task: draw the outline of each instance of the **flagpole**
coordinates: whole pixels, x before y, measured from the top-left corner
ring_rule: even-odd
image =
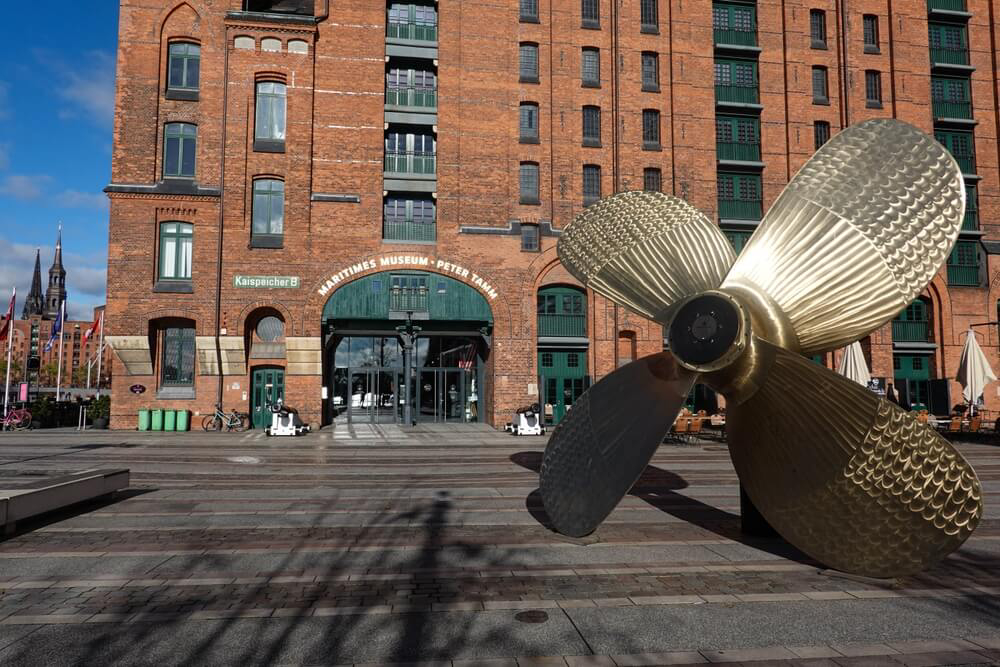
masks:
[[[3,415],[5,419],[8,413],[9,391],[12,356],[13,328],[13,309],[9,313],[9,320],[7,324],[8,347],[7,356]],[[12,305],[16,299],[16,286],[12,293]]]
[[[102,310],[100,320],[99,343],[97,352],[98,356],[97,392],[100,397],[102,364],[103,358],[103,343],[104,321],[104,312]]]
[[[60,336],[57,370],[57,383],[56,402],[59,402],[61,398],[61,372],[63,360],[63,343],[65,327],[65,300],[63,300],[61,307]]]

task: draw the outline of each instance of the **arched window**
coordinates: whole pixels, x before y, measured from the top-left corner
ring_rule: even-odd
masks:
[[[177,318],[163,318],[150,322],[150,334],[159,352],[157,356],[159,380],[162,387],[194,387],[196,351],[195,321],[189,319]]]
[[[194,124],[186,123],[167,123],[164,127],[164,145],[163,178],[182,178],[193,179],[195,175],[196,159],[197,128]]]
[[[253,37],[247,36],[237,36],[234,41],[234,48],[241,50],[255,50],[255,41]]]
[[[289,40],[287,47],[288,53],[303,54],[308,54],[309,47],[307,42],[303,40]]]
[[[280,52],[282,49],[282,43],[280,39],[274,38],[263,38],[261,41],[261,50],[267,52]]]
[[[184,42],[175,42],[168,45],[168,88],[174,90],[197,91],[199,87],[200,61],[200,47],[196,44]]]

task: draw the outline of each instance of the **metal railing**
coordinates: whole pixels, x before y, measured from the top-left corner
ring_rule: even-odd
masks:
[[[959,286],[979,286],[979,267],[966,265],[953,265],[949,264],[947,267],[948,281],[948,285]]]
[[[969,65],[969,54],[967,46],[958,47],[932,46],[930,49],[932,63],[950,64],[959,65]]]
[[[929,10],[961,11],[966,11],[966,4],[965,0],[928,0],[927,5]]]
[[[756,104],[759,100],[758,86],[730,85],[721,85],[717,84],[715,87],[716,100],[720,102],[747,103]]]
[[[729,28],[714,28],[714,43],[718,45],[726,45],[757,46],[757,35],[755,30],[744,30]]]
[[[975,157],[972,155],[958,155],[951,153],[960,167],[963,174],[976,174]]]
[[[892,339],[896,342],[927,342],[929,339],[929,323],[926,321],[912,321],[894,320],[892,323]]]
[[[965,231],[979,231],[978,210],[968,208],[967,206],[961,229]]]
[[[723,142],[717,141],[717,157],[721,160],[752,161],[760,161],[761,150],[760,143],[730,142]]]
[[[431,25],[412,22],[387,22],[387,37],[392,38],[431,42],[436,42],[438,38],[437,25]]]
[[[760,220],[762,215],[762,202],[758,200],[718,199],[719,213],[719,217],[727,219]]]
[[[384,171],[388,173],[421,174],[432,175],[436,173],[436,158],[435,154],[408,152],[386,152],[384,162]]]
[[[567,336],[582,337],[586,336],[586,319],[585,315],[579,314],[538,314],[538,336]]]
[[[426,288],[417,290],[396,288],[390,289],[390,301],[389,310],[395,312],[405,312],[409,311],[420,312],[424,312],[428,311],[428,294]]]
[[[395,220],[385,219],[383,226],[383,237],[385,240],[404,241],[436,241],[436,225],[432,222],[416,222],[412,220]]]
[[[951,118],[972,119],[972,113],[971,102],[967,101],[958,102],[953,101],[933,100],[933,113],[935,118]]]
[[[386,89],[386,98],[385,105],[391,105],[428,108],[437,108],[437,91],[434,89],[410,87],[395,87]]]

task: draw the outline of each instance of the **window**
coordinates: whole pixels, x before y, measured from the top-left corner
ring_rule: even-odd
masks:
[[[566,360],[567,362],[567,367],[572,368],[579,367],[579,353],[572,352],[567,354]]]
[[[866,107],[871,108],[882,108],[882,98],[881,79],[880,72],[875,70],[866,70],[865,75],[866,97]]]
[[[817,150],[830,139],[830,123],[825,121],[814,121],[814,149]]]
[[[162,346],[161,381],[162,386],[194,386],[194,365],[196,353],[195,334],[195,328],[170,327],[163,330]]]
[[[934,118],[948,118],[971,119],[972,115],[969,80],[967,77],[946,77],[932,76],[931,87]]]
[[[827,48],[826,25],[826,15],[825,11],[813,8],[810,12],[810,30],[811,44],[812,48],[819,48],[823,49]]]
[[[389,312],[405,312],[409,311],[428,312],[428,279],[426,275],[400,274],[390,276],[390,295]]]
[[[948,284],[955,286],[980,286],[978,241],[962,241],[956,242],[948,261],[947,268]]]
[[[978,204],[977,185],[966,183],[966,202],[965,213],[963,221],[962,229],[968,231],[975,231],[979,230],[978,217]]]
[[[282,43],[280,39],[274,38],[266,38],[261,39],[261,51],[266,52],[281,52],[282,48]]]
[[[716,45],[756,46],[756,7],[752,4],[748,4],[725,2],[713,2],[713,23],[714,41]]]
[[[261,81],[256,84],[256,101],[255,140],[259,140],[284,143],[286,135],[286,87],[283,83],[268,81]]]
[[[753,232],[749,230],[735,229],[725,229],[722,231],[733,248],[734,252],[738,255],[746,245],[750,239]]]
[[[256,179],[253,184],[252,227],[251,244],[255,247],[281,247],[283,231],[284,209],[284,181],[273,179]]]
[[[520,199],[520,204],[539,204],[539,167],[537,163],[523,162],[520,165],[519,177]]]
[[[599,28],[600,23],[599,8],[599,4],[598,0],[582,0],[581,5],[582,26],[588,28]]]
[[[159,262],[158,279],[163,280],[181,280],[190,281],[192,277],[193,225],[188,223],[176,222],[165,222],[160,224],[159,255]]]
[[[719,160],[743,161],[756,162],[761,158],[760,141],[759,118],[750,116],[723,115],[716,115],[716,130],[717,156]]]
[[[976,170],[973,137],[972,132],[936,130],[934,134],[936,140],[946,147],[958,163],[963,174],[975,174]]]
[[[659,78],[659,71],[658,54],[654,52],[643,52],[641,56],[641,68],[642,90],[656,92],[660,91]]]
[[[641,28],[641,32],[658,32],[658,0],[640,0]]]
[[[188,43],[171,43],[168,48],[168,89],[174,90],[197,91],[199,87],[200,49],[199,45]]]
[[[597,165],[583,165],[583,195],[584,205],[587,206],[597,201],[601,198],[601,168]]]
[[[196,141],[197,131],[196,125],[185,123],[167,123],[164,130],[164,151],[163,178],[184,178],[193,179],[195,175]]]
[[[281,339],[284,334],[284,324],[283,320],[276,316],[270,315],[260,319],[255,328],[256,336],[263,342],[275,342]]]
[[[521,250],[528,252],[537,252],[539,249],[539,230],[537,225],[529,224],[521,224]]]
[[[812,69],[812,78],[813,100],[813,104],[829,104],[828,92],[827,69],[821,66],[814,66]]]
[[[541,366],[545,368],[553,368],[554,357],[553,353],[549,352],[545,352],[541,354]]]
[[[643,190],[650,192],[662,192],[662,176],[660,168],[645,168],[643,171]]]
[[[600,87],[600,51],[596,48],[586,47],[582,49],[581,62],[581,73],[582,85],[585,87]]]
[[[584,106],[582,110],[582,133],[583,145],[596,147],[601,145],[601,131],[600,108],[596,106]]]
[[[539,108],[537,103],[529,102],[524,102],[520,104],[519,127],[519,139],[521,143],[538,143],[539,139]]]
[[[529,43],[521,43],[520,48],[520,82],[539,82],[538,56],[538,48],[537,44]]]
[[[392,67],[388,72],[386,78],[386,105],[393,105],[427,108],[436,108],[437,104],[436,91],[436,75],[433,71],[418,69]]]
[[[643,148],[649,150],[660,150],[660,112],[657,110],[647,109],[642,111],[643,133]]]
[[[754,104],[758,103],[757,70],[757,63],[752,61],[738,60],[727,60],[717,59],[714,63],[714,79],[716,90],[716,98],[718,102],[747,103]]]
[[[437,41],[437,12],[433,6],[428,5],[393,3],[388,10],[387,25],[387,37],[392,38],[407,39],[423,41]]]
[[[717,181],[718,193],[719,217],[723,219],[750,220],[760,220],[762,213],[761,178],[760,174],[731,173],[719,172]]]
[[[384,207],[383,236],[384,240],[410,241],[434,241],[436,237],[435,228],[435,204],[432,199],[406,198],[395,196],[385,198]]]
[[[929,23],[929,39],[932,63],[968,65],[968,51],[966,31],[965,26],[956,24],[934,23]]]
[[[538,22],[538,0],[520,0],[520,20],[524,22]]]
[[[880,53],[879,44],[878,17],[873,15],[863,15],[863,31],[864,53]]]

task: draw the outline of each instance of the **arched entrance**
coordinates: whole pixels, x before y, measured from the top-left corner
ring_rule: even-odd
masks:
[[[324,353],[324,423],[401,423],[432,422],[450,424],[478,422],[486,412],[486,366],[490,356],[493,316],[486,299],[475,289],[453,278],[429,272],[405,270],[370,274],[345,285],[332,294],[323,309]]]

